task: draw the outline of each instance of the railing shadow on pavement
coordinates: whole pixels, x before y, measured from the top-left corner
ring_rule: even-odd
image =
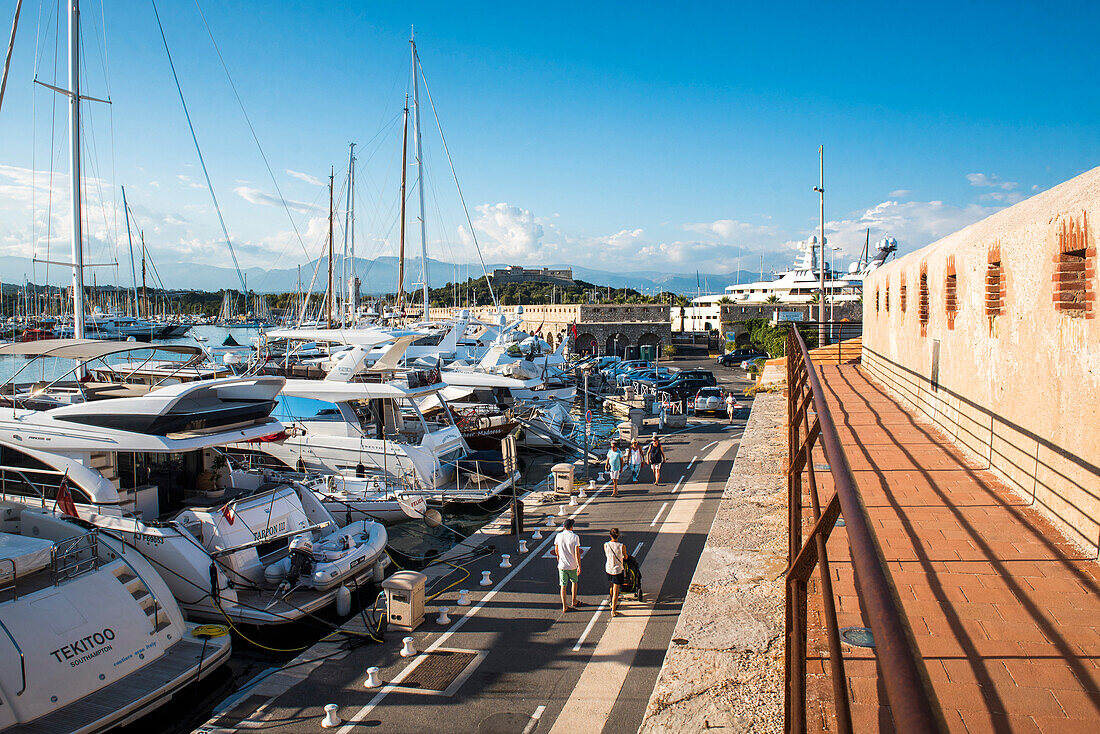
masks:
[[[807,588],[815,566],[819,570],[828,645],[836,722],[839,732],[852,732],[851,710],[826,543],[841,513],[845,520],[850,553],[863,608],[874,638],[876,662],[896,732],[945,732],[946,725],[866,511],[827,404],[818,373],[802,335],[792,325],[787,338],[789,564],[786,574],[785,657],[785,731],[801,733],[807,730]],[[812,455],[816,445],[824,452],[836,491],[822,508]],[[803,538],[802,505],[802,474],[806,473],[814,523],[807,537]]]

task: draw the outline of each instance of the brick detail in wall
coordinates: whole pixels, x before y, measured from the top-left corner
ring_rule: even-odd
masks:
[[[920,336],[927,336],[927,326],[930,315],[930,301],[928,285],[927,264],[922,264],[920,269],[919,280],[919,309],[918,313],[920,325]]]
[[[1057,250],[1054,255],[1053,300],[1056,311],[1075,317],[1094,318],[1096,246],[1090,242],[1087,213],[1082,212],[1081,218],[1071,217],[1063,218],[1057,232]]]
[[[884,308],[887,314],[890,312],[890,284],[888,278],[884,285]]]
[[[985,283],[985,310],[988,322],[990,336],[996,336],[995,329],[995,319],[1004,312],[1004,304],[1006,276],[1001,260],[1001,254],[999,246],[995,246],[989,249]]]
[[[945,296],[944,303],[948,329],[953,331],[955,321],[958,311],[957,276],[954,256],[950,256],[947,261],[945,281]]]
[[[903,274],[899,289],[899,306],[902,313],[906,312],[907,304],[907,288]]]

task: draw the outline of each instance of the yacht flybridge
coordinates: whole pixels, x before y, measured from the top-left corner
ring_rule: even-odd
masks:
[[[0,389],[6,407],[0,407],[0,498],[47,508],[65,489],[73,498],[78,515],[116,541],[148,558],[159,570],[188,615],[200,618],[269,625],[296,620],[332,602],[340,585],[383,572],[386,534],[382,524],[366,519],[341,527],[309,487],[256,473],[231,470],[216,447],[231,443],[269,441],[283,436],[283,426],[271,415],[284,378],[262,376],[199,381],[154,388],[144,384],[111,384],[87,380],[42,382]],[[110,345],[86,340],[66,340],[45,352],[42,343],[2,345],[0,354],[63,356],[78,360],[101,356]]]
[[[131,722],[170,700],[174,694],[218,669],[231,652],[229,635],[201,637],[195,626],[187,623],[168,586],[144,557],[117,540],[74,519],[12,503],[0,503],[0,732],[100,732]]]

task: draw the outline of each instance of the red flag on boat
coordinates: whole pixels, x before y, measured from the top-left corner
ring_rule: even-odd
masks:
[[[235,511],[233,507],[233,502],[228,503],[221,508],[221,512],[230,525],[233,525],[235,518]]]
[[[290,437],[285,429],[280,432],[269,434],[248,440],[247,443],[256,443],[275,442],[282,441]]]
[[[60,510],[64,515],[78,518],[79,516],[69,488],[67,474],[62,478],[57,495],[55,505],[56,509]]]

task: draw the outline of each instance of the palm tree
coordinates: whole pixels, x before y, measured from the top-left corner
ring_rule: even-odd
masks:
[[[766,303],[778,303],[779,299],[778,295],[773,293],[768,296],[765,300]]]
[[[716,302],[723,305],[727,304],[731,304],[734,302],[727,296],[723,296]]]

